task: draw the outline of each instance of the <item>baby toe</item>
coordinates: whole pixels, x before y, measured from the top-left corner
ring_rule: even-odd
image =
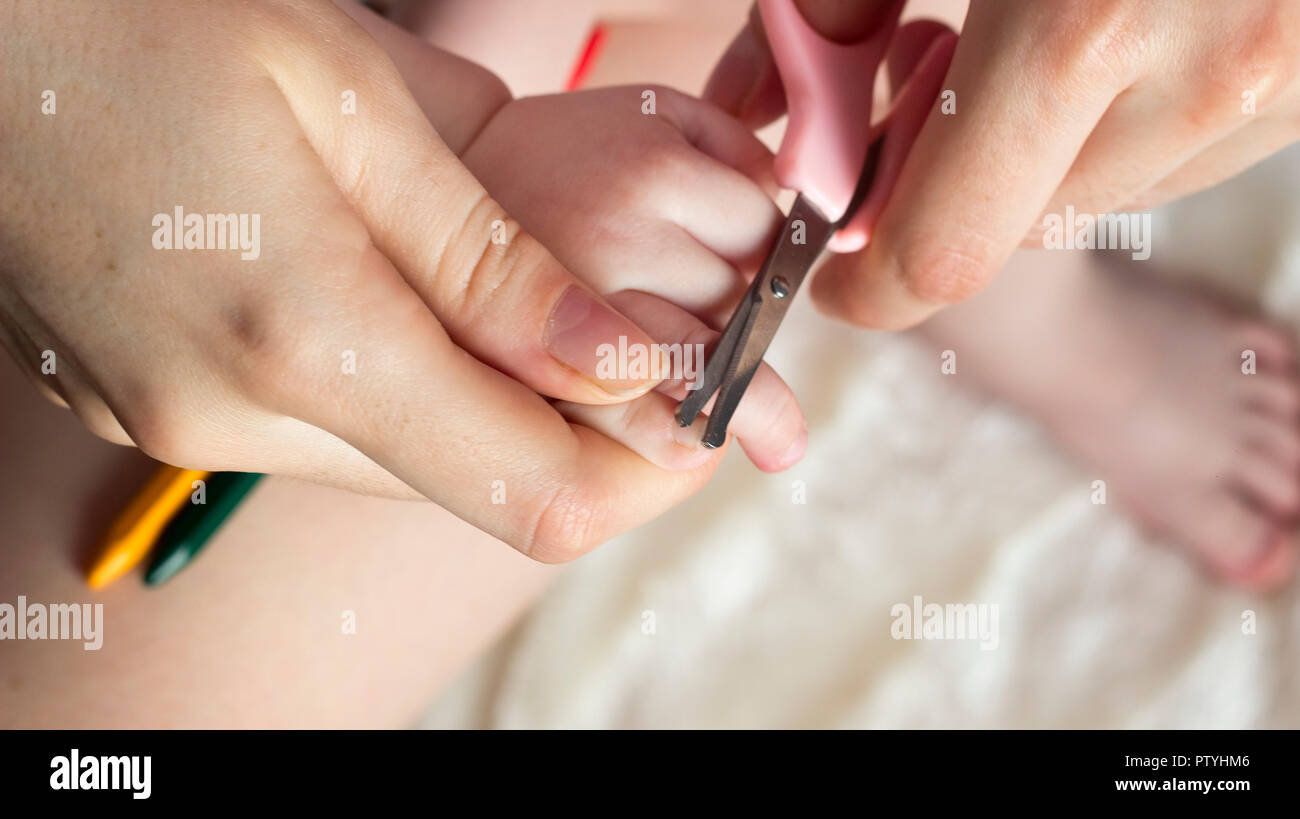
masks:
[[[1295,480],[1300,484],[1300,425],[1291,419],[1281,419],[1262,414],[1251,413],[1239,421],[1242,435],[1242,445],[1248,455],[1257,455],[1270,461],[1279,468],[1296,474]]]
[[[1257,591],[1273,590],[1290,579],[1295,567],[1296,542],[1294,535],[1262,509],[1243,498],[1225,491],[1204,499],[1195,518],[1185,521],[1186,540],[1191,543],[1209,569],[1224,580],[1239,587]]]
[[[1256,363],[1259,369],[1281,370],[1294,368],[1296,362],[1295,339],[1290,331],[1255,319],[1242,321],[1229,332],[1234,341],[1234,347],[1243,353],[1250,351],[1255,352]]]
[[[1281,377],[1260,373],[1243,379],[1242,392],[1244,403],[1250,408],[1280,419],[1293,420],[1300,416],[1300,383],[1291,378]]]
[[[1234,464],[1234,479],[1236,484],[1248,498],[1257,502],[1263,510],[1280,519],[1289,520],[1295,518],[1300,509],[1300,476],[1291,468],[1285,466],[1267,453],[1255,451],[1247,451]]]

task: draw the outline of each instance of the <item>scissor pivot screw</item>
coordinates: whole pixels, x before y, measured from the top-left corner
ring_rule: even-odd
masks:
[[[771,281],[771,290],[776,299],[783,299],[789,294],[789,286],[787,281],[781,277],[774,277]]]

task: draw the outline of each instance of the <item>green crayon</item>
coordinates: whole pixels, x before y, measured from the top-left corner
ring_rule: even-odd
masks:
[[[261,473],[215,472],[206,480],[206,504],[189,504],[181,509],[163,531],[153,551],[145,578],[147,585],[158,585],[166,581],[191,562],[262,477]]]

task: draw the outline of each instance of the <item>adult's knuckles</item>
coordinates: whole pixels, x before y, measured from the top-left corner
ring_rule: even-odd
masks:
[[[298,269],[289,285],[282,287],[251,287],[233,295],[215,315],[216,329],[209,350],[212,366],[222,373],[239,397],[261,407],[297,415],[311,408],[306,404],[318,398],[340,374],[344,352],[365,347],[369,316],[356,314],[357,309],[381,309],[388,305],[374,300],[382,291],[376,278],[393,275],[386,259],[371,245],[357,253],[343,253],[340,258],[316,270]]]
[[[1037,31],[1032,34],[1032,52],[1042,64],[1047,80],[1065,94],[1073,94],[1103,86],[1110,92],[1117,92],[1132,83],[1143,69],[1152,49],[1154,15],[1135,0],[1056,0],[1042,8],[1037,19]]]
[[[1195,62],[1196,82],[1206,96],[1226,101],[1237,115],[1245,93],[1253,94],[1257,108],[1263,108],[1293,87],[1300,76],[1300,50],[1295,46],[1300,34],[1300,9],[1290,0],[1241,4],[1239,13],[1248,15],[1234,31],[1208,45],[1209,53]]]
[[[539,500],[533,523],[518,546],[524,554],[542,563],[564,563],[582,556],[612,535],[608,530],[608,518],[602,497],[578,483],[552,487]]]
[[[202,429],[198,419],[184,409],[173,396],[151,389],[134,396],[132,403],[122,409],[118,418],[122,429],[142,452],[154,459],[164,463],[190,466],[205,462],[209,456],[212,435],[210,430]],[[112,427],[102,430],[111,434]],[[95,434],[105,437],[98,429]]]
[[[437,264],[433,286],[439,294],[435,307],[444,323],[463,334],[479,327],[499,329],[503,321],[516,321],[522,317],[510,314],[524,306],[532,307],[560,293],[549,294],[546,288],[568,282],[564,270],[539,242],[526,232],[494,201],[484,195],[453,231]]]
[[[999,260],[991,243],[972,236],[956,241],[935,242],[928,240],[917,240],[904,245],[896,256],[897,274],[904,288],[916,299],[937,306],[959,303],[973,296],[985,287],[995,274]]]

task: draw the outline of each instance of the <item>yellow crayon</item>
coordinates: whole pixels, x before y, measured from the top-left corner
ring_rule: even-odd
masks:
[[[208,479],[210,472],[162,465],[124,510],[119,514],[105,535],[100,555],[88,572],[88,584],[93,588],[102,588],[130,570],[146,557],[163,529],[187,500],[193,490],[193,481]]]

